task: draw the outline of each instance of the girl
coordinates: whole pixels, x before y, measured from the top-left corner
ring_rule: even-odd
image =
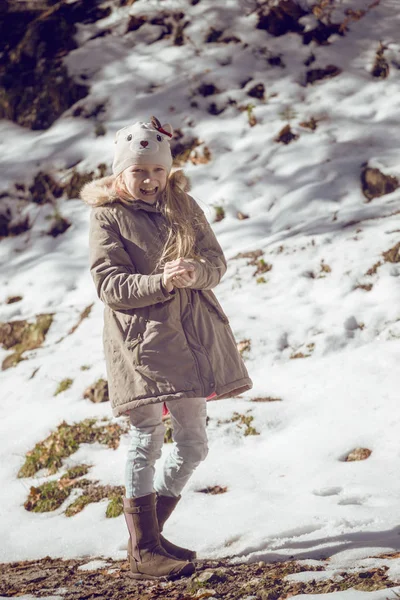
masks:
[[[182,490],[195,469],[207,457],[206,401],[234,396],[251,389],[253,385],[237,347],[228,319],[212,291],[226,271],[227,265],[223,252],[201,208],[188,193],[188,181],[180,170],[171,173],[172,161],[170,142],[173,132],[171,125],[161,123],[153,116],[150,123],[139,122],[117,131],[112,175],[87,184],[82,188],[81,196],[92,208],[90,218],[90,268],[99,298],[105,303],[103,341],[113,416],[128,414],[132,425],[132,437],[126,466],[124,512],[129,532],[128,555],[131,576],[137,579],[171,578],[194,573],[195,552],[172,544],[161,535],[164,524],[180,500]],[[171,414],[174,445],[162,468],[155,477],[155,462],[161,455],[165,431],[162,419],[164,402]]]

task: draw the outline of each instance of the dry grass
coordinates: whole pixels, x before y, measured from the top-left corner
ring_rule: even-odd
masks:
[[[244,436],[261,435],[255,428],[252,424],[254,420],[254,416],[247,414],[241,414],[235,411],[230,419],[226,420],[219,420],[217,425],[232,423],[236,423],[237,429],[242,432]]]
[[[54,396],[56,396],[61,393],[65,391],[71,387],[73,383],[73,380],[69,378],[67,378],[60,381],[54,394]]]
[[[38,513],[49,512],[56,510],[68,499],[73,490],[81,490],[82,494],[77,497],[65,510],[64,513],[67,517],[71,517],[79,513],[86,506],[91,503],[95,503],[107,498],[109,501],[106,511],[106,518],[114,518],[120,516],[123,512],[123,502],[122,500],[125,490],[123,486],[108,486],[101,485],[96,481],[91,481],[82,477],[88,473],[90,465],[80,465],[70,469],[62,476],[58,479],[47,482],[37,487],[31,486],[28,497],[24,505],[26,510]]]
[[[253,398],[252,397],[251,402],[269,402],[282,401],[282,398],[274,397],[270,397],[266,396],[268,397],[259,397]]]
[[[249,339],[244,339],[246,340],[242,340],[237,343],[237,348],[241,355],[242,355],[246,352],[250,352],[251,348],[251,340]]]
[[[18,477],[31,477],[41,469],[47,469],[48,474],[54,474],[62,465],[64,459],[70,456],[77,451],[82,443],[92,443],[97,442],[105,445],[115,450],[119,445],[121,436],[126,433],[128,429],[128,424],[124,427],[116,423],[108,422],[104,424],[98,424],[95,419],[87,419],[77,423],[69,424],[64,421],[42,442],[38,442],[32,450],[27,453],[25,461],[18,473]]]
[[[227,492],[228,488],[216,485],[217,486],[211,486],[201,489],[197,490],[197,492],[202,493],[214,495],[222,494]]]
[[[13,321],[6,323],[0,323],[0,343],[4,349],[8,349],[12,350],[12,354],[8,355],[3,361],[1,370],[5,370],[16,365],[24,359],[24,353],[31,350],[39,348],[43,343],[53,320],[53,314],[41,314],[36,317],[36,322],[30,322],[26,320]]]
[[[83,397],[89,400],[94,403],[106,402],[109,401],[109,393],[108,382],[101,378],[93,384],[88,387],[84,392]]]
[[[361,289],[368,292],[372,290],[373,286],[373,284],[371,283],[365,284],[361,284],[359,283],[353,287],[353,290],[360,289]]]

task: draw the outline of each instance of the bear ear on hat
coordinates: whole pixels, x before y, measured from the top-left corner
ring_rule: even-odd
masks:
[[[173,127],[168,123],[162,125],[162,129],[171,135],[172,138],[173,132]]]
[[[114,143],[116,144],[119,136],[121,133],[127,129],[128,129],[128,126],[126,126],[122,128],[115,133]]]
[[[167,124],[161,125],[161,123],[155,116],[151,116],[151,125],[157,130],[161,133],[165,134],[170,138],[172,137],[173,133],[173,129],[171,125]]]

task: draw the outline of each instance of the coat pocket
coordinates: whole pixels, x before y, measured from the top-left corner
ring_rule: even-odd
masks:
[[[127,346],[132,352],[133,359],[135,364],[137,365],[141,365],[141,346],[143,339],[143,334],[139,332],[136,336],[135,338],[131,339],[127,342]]]
[[[228,324],[229,319],[223,310],[217,299],[213,293],[209,291],[200,290],[203,298],[206,300],[208,306],[208,310],[215,313],[223,323]]]

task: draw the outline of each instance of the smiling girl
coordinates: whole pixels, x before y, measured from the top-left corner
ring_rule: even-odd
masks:
[[[237,347],[228,319],[212,290],[218,285],[227,268],[223,252],[203,211],[190,195],[188,181],[181,170],[173,172],[170,142],[173,132],[169,124],[162,125],[154,116],[149,123],[140,122],[117,131],[112,175],[85,185],[80,195],[92,208],[90,218],[90,269],[99,297],[105,305],[103,340],[111,405],[114,416],[128,415],[131,423],[131,440],[125,473],[124,513],[129,532],[128,555],[131,576],[136,579],[153,579],[178,577],[193,574],[196,552],[174,545],[161,535],[164,524],[181,498],[181,492],[196,468],[208,455],[208,443],[206,430],[207,400],[231,397],[251,389],[253,385]],[[161,456],[165,430],[162,420],[164,403],[171,414],[174,443],[161,469],[155,473],[155,462]]]

